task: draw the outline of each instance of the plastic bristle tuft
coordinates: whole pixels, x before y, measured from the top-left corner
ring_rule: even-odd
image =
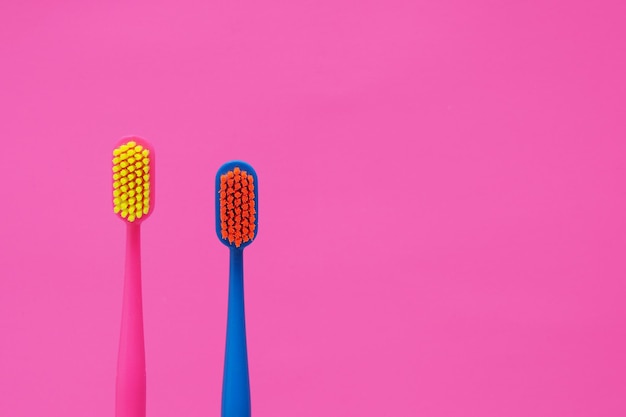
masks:
[[[255,214],[254,208],[255,195],[252,183],[253,175],[238,167],[233,169],[220,176],[219,198],[220,208],[221,238],[227,241],[238,248],[243,244],[253,240],[255,236],[254,230]]]
[[[143,146],[138,144],[134,140],[130,140],[113,150],[112,168],[113,176],[113,212],[127,221],[132,223],[148,214],[150,207],[150,195],[148,191],[150,187],[150,177],[148,173],[151,162],[150,151]]]

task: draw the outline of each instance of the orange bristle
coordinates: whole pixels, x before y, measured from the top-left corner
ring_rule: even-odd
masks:
[[[220,187],[219,191],[221,232],[222,239],[227,240],[232,244],[239,248],[243,243],[253,240],[255,235],[255,198],[253,180],[253,176],[237,167],[220,176]]]

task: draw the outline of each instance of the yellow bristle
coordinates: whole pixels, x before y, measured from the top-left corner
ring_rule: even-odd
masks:
[[[125,143],[113,150],[112,168],[113,174],[113,197],[114,213],[130,222],[140,219],[149,213],[150,209],[150,175],[149,175],[151,159],[149,157],[150,151],[134,141],[130,141]]]

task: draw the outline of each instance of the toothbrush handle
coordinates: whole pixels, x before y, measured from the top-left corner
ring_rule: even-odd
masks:
[[[223,382],[222,401],[222,417],[250,417],[250,390],[246,338],[243,281],[243,250],[232,248],[230,252],[230,269],[226,347]]]
[[[146,378],[144,340],[142,302],[141,273],[140,238],[140,226],[136,224],[127,224],[126,256],[123,304],[117,368],[116,395],[116,417],[146,417]]]

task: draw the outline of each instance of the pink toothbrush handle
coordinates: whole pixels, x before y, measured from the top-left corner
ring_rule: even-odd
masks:
[[[122,316],[117,369],[116,398],[116,417],[146,417],[146,376],[142,303],[140,241],[140,226],[136,224],[127,224],[126,258]]]

